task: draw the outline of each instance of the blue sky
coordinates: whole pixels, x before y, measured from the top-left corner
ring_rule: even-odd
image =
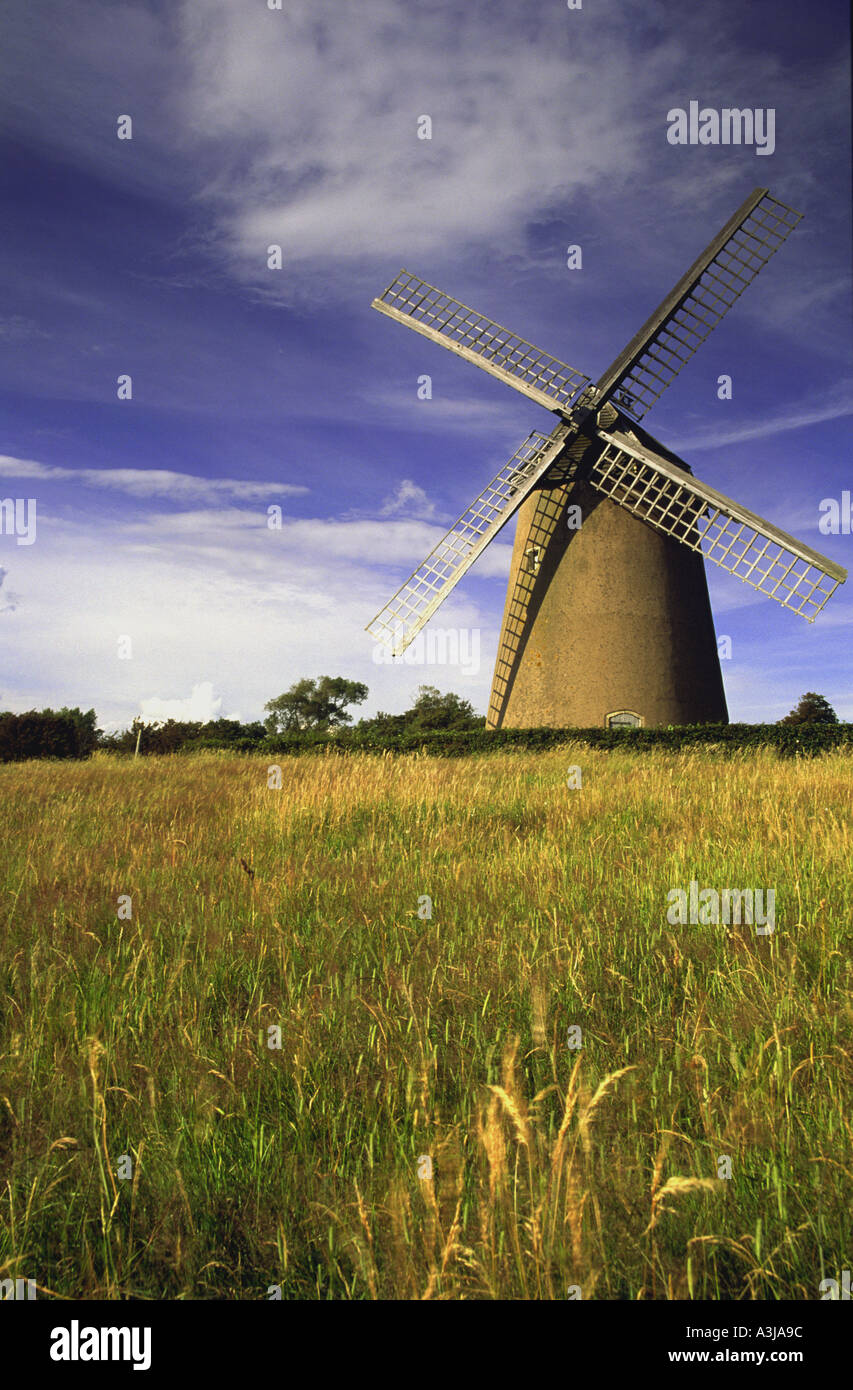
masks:
[[[264,702],[304,675],[342,674],[369,684],[367,712],[404,709],[422,681],[457,690],[485,711],[514,530],[510,525],[457,587],[435,622],[481,630],[481,669],[376,665],[364,626],[532,429],[551,430],[552,415],[368,307],[403,265],[596,378],[753,187],[762,184],[806,217],[644,423],[707,481],[851,569],[852,536],[819,534],[820,502],[851,489],[851,242],[849,33],[841,0],[683,3],[585,0],[579,12],[559,3],[285,0],[281,12],[260,1],[5,0],[0,77],[3,140],[0,257],[0,496],[37,499],[37,542],[25,546],[0,533],[1,708],[94,704],[105,727],[125,726],[136,714],[259,718]],[[853,580],[811,625],[708,565],[717,632],[732,639],[723,671],[732,719],[777,719],[812,688],[853,719]],[[668,145],[666,112],[689,104],[776,109],[776,149]],[[566,269],[567,244],[583,246],[583,270]],[[117,400],[117,376],[131,374],[133,400]],[[733,400],[717,400],[719,374],[732,375]],[[267,269],[267,246],[283,248],[282,270]],[[418,400],[418,376],[432,376],[433,399]],[[282,530],[267,528],[267,507],[282,506]],[[132,140],[117,139],[119,116],[132,116]],[[431,141],[416,138],[422,113],[434,122]],[[117,656],[122,635],[132,638],[132,660]]]

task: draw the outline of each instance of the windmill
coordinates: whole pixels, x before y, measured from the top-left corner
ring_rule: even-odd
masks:
[[[517,510],[519,517],[486,727],[576,727],[726,722],[728,718],[704,566],[706,559],[811,622],[846,576],[847,571],[693,476],[690,467],[638,424],[802,218],[799,214],[757,187],[727,222],[597,383],[404,269],[373,303],[374,308],[471,362],[558,415],[552,434],[532,433],[365,630],[400,656],[473,563]]]

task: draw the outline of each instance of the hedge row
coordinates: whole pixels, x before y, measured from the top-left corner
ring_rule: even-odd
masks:
[[[610,730],[604,729],[519,729],[421,732],[379,735],[368,733],[360,735],[358,729],[330,734],[315,732],[268,737],[252,751],[268,754],[293,754],[326,750],[408,753],[421,751],[438,756],[460,756],[503,749],[541,750],[573,742],[606,750],[660,748],[673,751],[691,747],[713,746],[720,751],[733,751],[757,747],[773,747],[786,756],[810,755],[841,748],[853,750],[853,724],[752,725],[730,724]]]
[[[55,712],[51,710],[26,712],[22,714],[0,713],[0,763],[35,758],[81,759],[89,757],[97,745],[98,735],[95,710],[84,713],[78,709]]]
[[[380,732],[356,728],[329,732],[317,730],[260,736],[254,733],[219,738],[211,726],[188,726],[187,737],[181,742],[173,729],[171,738],[161,740],[154,731],[143,733],[140,753],[192,752],[214,749],[273,757],[326,751],[388,753],[424,752],[436,756],[463,756],[505,749],[542,750],[573,742],[603,749],[664,749],[672,751],[691,747],[714,746],[717,751],[733,751],[755,747],[774,747],[785,756],[810,755],[843,747],[853,748],[853,724],[759,725],[733,724],[611,730],[599,729],[529,729]]]
[[[407,754],[420,751],[436,756],[463,756],[505,749],[542,750],[572,742],[603,749],[663,749],[671,751],[712,745],[718,753],[758,747],[774,747],[784,756],[809,756],[835,749],[853,750],[853,724],[748,725],[738,724],[629,729],[536,729],[412,731],[380,731],[366,727],[325,732],[317,730],[269,736],[260,724],[241,725],[236,721],[221,720],[205,725],[170,721],[161,729],[143,729],[139,750],[142,755],[220,750],[271,757],[329,751]],[[99,745],[95,713],[64,709],[56,713],[50,710],[17,715],[0,713],[0,762],[32,758],[85,758]],[[136,746],[136,731],[99,740],[101,748],[129,754]]]
[[[151,725],[140,728],[137,724],[120,733],[102,737],[99,745],[107,751],[135,753],[139,735],[139,754],[165,754],[206,749],[228,749],[238,751],[250,751],[261,746],[266,737],[266,729],[261,722],[243,724],[235,720],[221,719],[204,723],[169,719],[159,726]]]

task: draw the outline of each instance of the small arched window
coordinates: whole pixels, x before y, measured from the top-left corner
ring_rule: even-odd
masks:
[[[606,716],[605,727],[611,729],[631,728],[642,727],[644,722],[642,716],[635,712],[626,710],[611,712]]]

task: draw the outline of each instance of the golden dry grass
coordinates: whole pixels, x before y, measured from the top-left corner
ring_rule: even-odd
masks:
[[[263,1297],[276,1284],[287,1298],[410,1298],[816,1298],[820,1279],[841,1269],[851,1238],[850,759],[840,753],[795,763],[765,751],[719,758],[712,752],[634,754],[570,748],[459,759],[335,754],[281,760],[283,788],[269,789],[266,760],[214,754],[133,761],[98,755],[88,764],[29,764],[1,767],[3,923],[0,945],[0,1273],[36,1278],[40,1289],[68,1296]],[[704,886],[776,888],[776,932],[759,938],[751,927],[669,926],[666,891],[694,879]],[[582,766],[582,788],[566,787],[568,764]],[[121,894],[132,896],[131,920],[116,915]],[[430,920],[417,915],[424,894],[434,903]],[[731,1159],[732,1178],[718,1177],[721,1156]],[[569,1046],[569,1027],[581,1027],[581,1047]]]

